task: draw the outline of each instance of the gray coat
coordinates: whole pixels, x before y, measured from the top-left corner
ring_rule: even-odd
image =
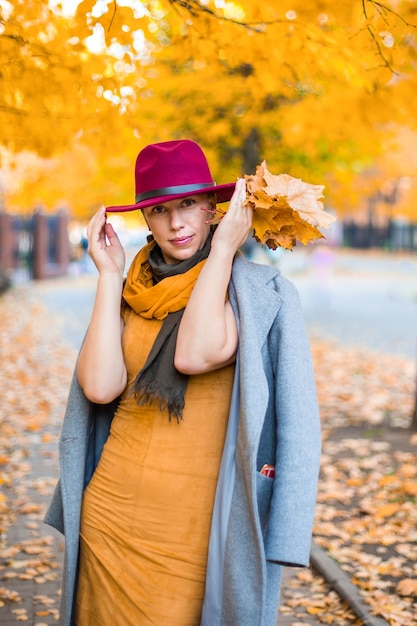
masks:
[[[273,267],[250,263],[239,252],[234,261],[229,294],[239,327],[239,350],[226,439],[218,482],[211,529],[205,598],[201,626],[276,626],[282,565],[308,566],[320,459],[320,422],[310,352],[298,295],[295,287]],[[93,472],[108,434],[115,406],[92,405],[85,397],[74,376],[59,444],[61,477],[44,521],[66,534],[66,548],[60,622],[62,626],[72,626],[72,610],[76,580],[79,528],[82,493]],[[275,465],[275,479],[260,475],[259,470],[265,463]]]

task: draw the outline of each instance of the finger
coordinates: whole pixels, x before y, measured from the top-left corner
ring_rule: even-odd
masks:
[[[230,202],[228,212],[235,213],[241,207],[243,202],[242,187],[242,179],[238,179],[236,183],[235,189]]]
[[[246,197],[246,181],[242,178],[238,180],[236,186],[236,198],[238,205],[243,205]]]
[[[242,178],[241,178],[237,180],[236,187],[237,192],[240,199],[245,196],[246,192],[246,181]]]
[[[119,244],[120,246],[120,241],[118,236],[114,229],[112,224],[106,222],[106,223],[104,227],[105,235],[107,236],[110,246]]]
[[[100,231],[103,227],[105,223],[106,219],[105,213],[104,210],[100,209],[91,219],[88,225],[87,229],[87,233],[91,233],[91,234],[96,231]]]
[[[96,215],[91,221],[87,230],[88,244],[88,250],[90,254],[94,254],[93,250],[105,249],[106,245],[105,224],[105,217]]]

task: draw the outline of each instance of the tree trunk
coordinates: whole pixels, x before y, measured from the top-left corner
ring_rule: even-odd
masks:
[[[412,413],[411,429],[412,431],[417,432],[417,387],[416,385],[415,397],[413,415]]]
[[[257,128],[252,128],[244,140],[242,151],[243,163],[243,170],[245,174],[255,174],[256,170],[256,166],[260,164],[261,160],[262,147],[261,136]]]

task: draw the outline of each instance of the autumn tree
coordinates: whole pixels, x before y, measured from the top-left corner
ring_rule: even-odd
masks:
[[[156,6],[164,8],[164,16],[154,13],[150,26],[164,49],[157,52],[157,60],[133,85],[133,93],[128,105],[133,114],[143,115],[152,138],[188,135],[195,138],[205,146],[225,180],[252,171],[264,155],[272,171],[287,171],[307,179],[327,182],[326,197],[341,210],[344,202],[349,209],[358,198],[345,193],[351,186],[353,175],[369,168],[385,147],[388,135],[394,141],[399,123],[415,126],[416,117],[410,106],[416,78],[414,70],[415,54],[414,9],[410,2],[394,7],[370,1],[337,4],[337,12],[333,2],[280,2],[278,7],[253,2],[205,4],[174,1]],[[101,25],[108,45],[112,44],[127,17],[110,3],[108,12],[97,17],[94,26]],[[159,102],[157,115],[153,109],[153,101]],[[147,115],[149,100],[153,114]]]
[[[46,0],[16,1],[0,0],[0,136],[3,194],[7,207],[30,208],[36,199],[52,208],[57,202],[69,205],[77,217],[88,217],[98,203],[131,201],[133,194],[133,161],[138,150],[146,143],[187,136],[203,144],[218,183],[252,172],[264,157],[272,173],[286,172],[314,183],[325,184],[325,199],[340,215],[359,206],[361,196],[379,191],[382,182],[402,186],[401,202],[389,208],[416,221],[415,186],[417,166],[409,156],[414,153],[416,73],[416,43],[417,4],[409,0],[282,0],[278,3],[261,3],[257,0],[83,0],[75,13],[65,13],[61,4]],[[409,150],[404,150],[404,137],[408,137]]]
[[[13,5],[1,0],[3,31],[0,35],[0,59],[10,59],[1,75],[0,142],[14,153],[25,147],[45,156],[68,150],[68,155],[42,165],[41,172],[31,178],[30,192],[24,185],[14,197],[20,203],[31,194],[38,197],[66,199],[80,216],[102,201],[123,202],[132,197],[132,162],[138,149],[147,142],[186,136],[199,140],[207,152],[218,183],[251,171],[265,157],[272,172],[288,172],[312,182],[326,183],[326,198],[340,213],[356,204],[359,194],[352,183],[357,174],[368,170],[384,149],[388,136],[394,144],[399,125],[414,129],[416,121],[414,110],[416,38],[414,2],[363,0],[345,2],[285,0],[276,5],[254,1],[136,0],[126,7],[121,0],[84,0],[74,15],[66,16],[43,0]]]

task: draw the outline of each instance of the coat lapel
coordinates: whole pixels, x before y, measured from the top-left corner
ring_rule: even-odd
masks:
[[[201,626],[221,626],[224,622],[223,590],[229,584],[225,578],[225,562],[227,535],[230,529],[230,512],[236,488],[236,457],[249,455],[257,448],[268,401],[268,387],[262,361],[262,348],[281,304],[281,299],[268,284],[279,274],[275,268],[268,268],[250,263],[238,252],[233,265],[229,295],[239,329],[239,348],[236,363],[236,371],[225,446],[218,481],[212,521],[207,569],[205,598],[202,617]],[[252,626],[260,620],[251,621],[253,616],[246,616],[245,621],[239,620],[242,625],[250,622]],[[262,589],[263,572],[261,558],[258,584]],[[246,409],[251,398],[257,398],[253,408]],[[262,614],[262,606],[257,606],[256,611]],[[237,483],[243,485],[241,476]],[[243,384],[242,375],[248,381]],[[236,454],[238,446],[241,452]]]
[[[280,271],[273,267],[256,264],[247,260],[242,254],[238,252],[234,262],[230,287],[230,297],[239,325],[250,320],[254,326],[259,345],[263,344],[280,307],[282,300],[270,283],[279,276]],[[269,307],[264,307],[267,301]]]
[[[241,405],[245,408],[240,417],[241,423],[239,429],[239,446],[243,446],[243,453],[251,455],[257,450],[269,399],[269,390],[262,355],[263,347],[267,339],[268,334],[282,304],[282,299],[274,287],[274,280],[279,276],[279,272],[276,268],[252,263],[239,254],[236,259],[234,264],[230,289],[230,298],[239,326],[240,384]]]

